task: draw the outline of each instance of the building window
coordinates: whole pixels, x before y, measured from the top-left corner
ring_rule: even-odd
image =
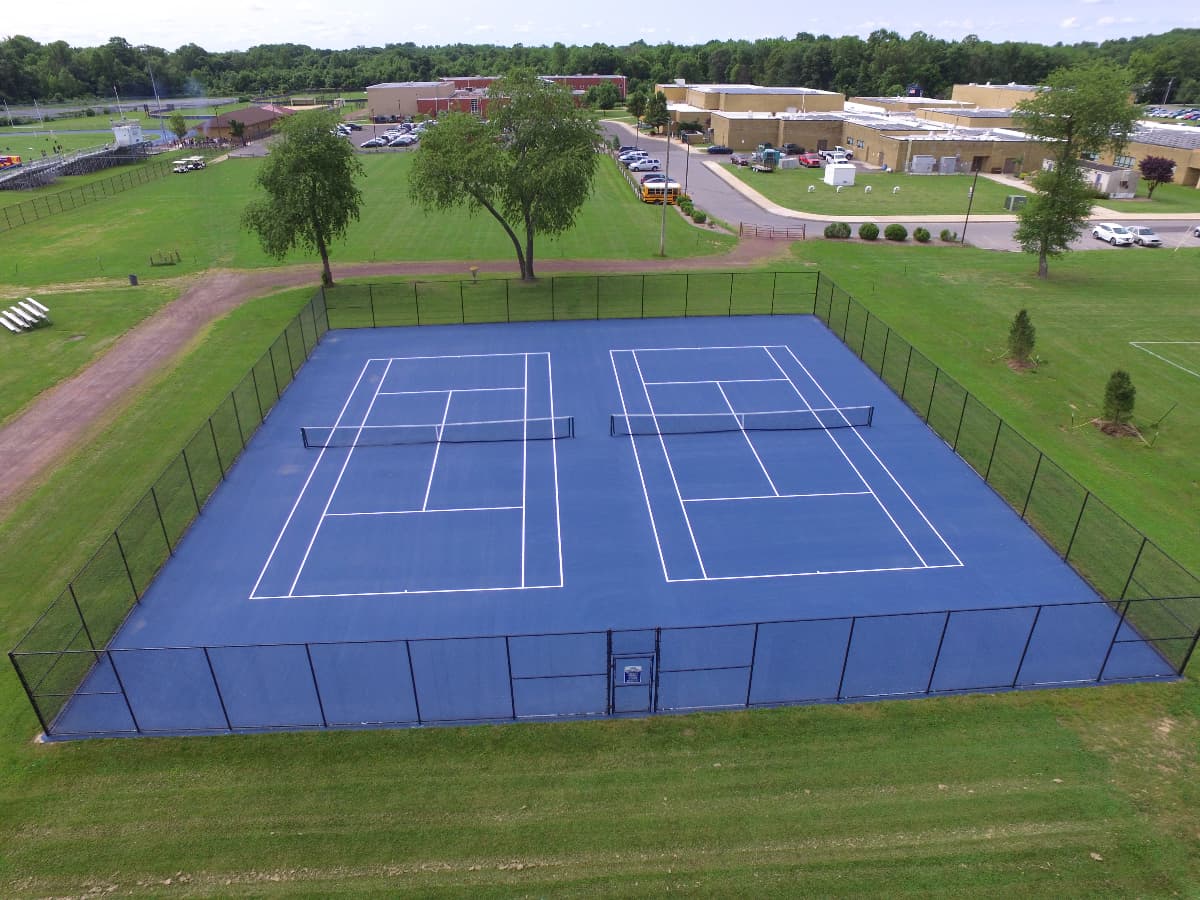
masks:
[[[480,111],[480,101],[476,98],[472,98],[470,102],[470,110],[472,114],[478,115]]]
[[[1135,159],[1131,156],[1125,155],[1123,156],[1116,156],[1114,163],[1117,168],[1133,168],[1135,164]]]

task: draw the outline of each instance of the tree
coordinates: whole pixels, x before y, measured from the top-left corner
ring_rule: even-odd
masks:
[[[664,126],[670,121],[670,117],[667,106],[667,100],[665,94],[659,90],[647,102],[643,116],[644,120],[649,127],[656,128]]]
[[[280,126],[281,139],[275,143],[254,180],[267,194],[265,198],[253,200],[245,209],[242,219],[244,227],[258,234],[263,250],[279,260],[295,247],[317,251],[322,261],[322,285],[333,285],[329,261],[329,244],[344,235],[352,220],[358,220],[362,194],[354,180],[364,173],[350,143],[336,134],[337,114],[326,109],[293,115]]]
[[[639,91],[628,93],[626,100],[626,109],[628,113],[634,116],[639,125],[642,118],[646,111],[647,103],[647,98],[645,94]]]
[[[1139,162],[1139,171],[1148,184],[1148,192],[1147,199],[1151,199],[1154,191],[1158,185],[1172,182],[1174,177],[1175,165],[1174,161],[1168,158],[1155,156],[1147,156]]]
[[[1133,413],[1136,390],[1128,373],[1122,370],[1114,370],[1111,375],[1106,386],[1103,407],[1103,417],[1105,421],[1118,425],[1123,425],[1129,422]]]
[[[229,125],[230,133],[232,137],[237,139],[242,146],[245,146],[244,134],[245,136],[245,123],[234,119],[229,119]]]
[[[1048,260],[1063,255],[1081,232],[1091,212],[1093,198],[1076,165],[1068,165],[1054,170],[1039,172],[1033,182],[1036,192],[1017,213],[1018,224],[1013,236],[1024,252],[1038,255],[1038,278],[1048,278]]]
[[[489,119],[486,123],[470,115],[451,113],[440,118],[438,126],[426,132],[410,172],[409,193],[415,203],[428,210],[443,210],[465,205],[469,211],[484,210],[494,217],[512,241],[522,280],[535,279],[535,236],[559,234],[573,227],[579,210],[590,193],[601,139],[597,125],[587,113],[577,108],[570,93],[558,85],[541,81],[532,70],[513,70],[489,88]]]
[[[590,107],[605,110],[611,110],[620,103],[620,92],[614,83],[606,81],[589,87],[585,96],[585,102]]]
[[[1025,309],[1021,309],[1014,318],[1009,331],[1007,344],[1009,357],[1013,362],[1022,366],[1029,366],[1035,343],[1035,329]]]
[[[1034,183],[1039,194],[1018,211],[1019,225],[1015,237],[1026,252],[1039,254],[1038,276],[1048,277],[1048,257],[1061,255],[1081,232],[1090,210],[1090,203],[1081,211],[1086,196],[1077,170],[1080,156],[1105,153],[1120,154],[1138,118],[1138,111],[1129,98],[1130,73],[1105,61],[1097,60],[1054,71],[1047,80],[1047,88],[1032,99],[1018,103],[1013,117],[1018,127],[1034,137],[1054,141],[1053,172],[1042,172]]]
[[[177,140],[181,141],[187,133],[189,129],[188,123],[183,115],[180,111],[174,111],[169,118],[167,125],[169,130],[175,135]]]

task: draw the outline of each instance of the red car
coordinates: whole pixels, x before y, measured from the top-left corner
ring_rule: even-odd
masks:
[[[817,153],[806,153],[798,156],[797,160],[800,165],[811,168],[822,166],[822,159]]]

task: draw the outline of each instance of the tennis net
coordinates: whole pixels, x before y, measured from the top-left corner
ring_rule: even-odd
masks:
[[[574,416],[558,416],[554,417],[396,425],[304,426],[300,428],[303,445],[308,448],[363,447],[442,443],[466,443],[555,440],[574,437]]]
[[[874,406],[854,406],[813,409],[785,410],[740,413],[731,411],[712,413],[642,414],[611,414],[610,419],[610,434],[615,436],[676,435],[752,431],[777,431],[822,430],[871,426],[873,418]]]

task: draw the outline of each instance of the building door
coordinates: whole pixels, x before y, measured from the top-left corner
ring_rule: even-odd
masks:
[[[972,159],[971,168],[971,172],[978,172],[983,170],[986,165],[988,157],[986,156],[974,156]]]
[[[616,632],[611,635],[609,657],[610,678],[609,691],[609,714],[646,714],[654,712],[657,707],[658,640],[655,630]]]

